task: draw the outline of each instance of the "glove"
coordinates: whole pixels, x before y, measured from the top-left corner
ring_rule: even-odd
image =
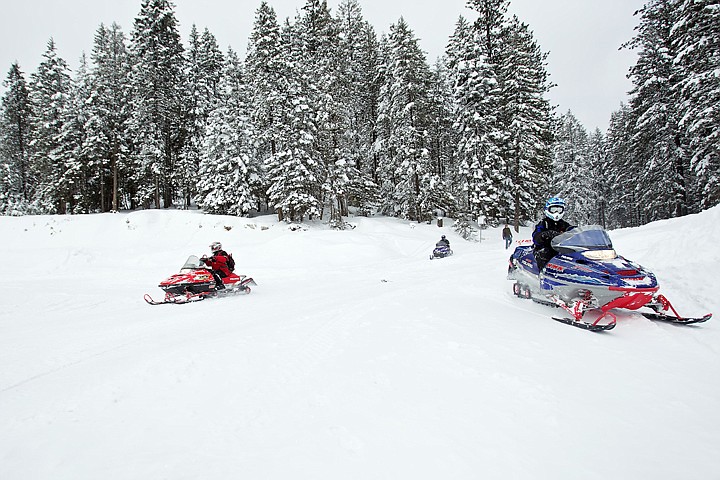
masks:
[[[547,240],[551,240],[555,237],[561,234],[561,232],[553,230],[548,230],[544,232],[545,239]]]

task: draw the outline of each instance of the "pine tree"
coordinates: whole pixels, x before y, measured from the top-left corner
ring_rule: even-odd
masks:
[[[609,196],[609,185],[607,173],[609,169],[608,162],[608,157],[605,138],[602,132],[597,128],[588,136],[588,159],[590,166],[591,175],[587,197],[590,202],[589,206],[590,208],[589,223],[595,223],[607,228],[607,200]]]
[[[670,38],[676,12],[675,0],[651,0],[639,12],[641,18],[636,37],[626,46],[639,49],[637,64],[630,69],[630,76],[634,85],[630,101],[637,123],[633,130],[634,155],[642,161],[642,167],[637,173],[644,187],[639,193],[638,201],[643,205],[645,222],[687,214],[688,203],[687,192],[687,175],[689,167],[682,145],[682,133],[679,128],[679,120],[677,88],[678,71],[674,63],[674,53]]]
[[[92,62],[91,71],[92,93],[89,103],[89,117],[86,124],[85,155],[92,159],[97,177],[94,194],[100,200],[96,206],[102,212],[119,210],[121,203],[121,197],[130,198],[134,197],[135,187],[131,182],[130,161],[130,152],[132,145],[128,124],[131,116],[129,95],[130,91],[129,77],[131,68],[129,55],[126,49],[125,37],[119,25],[113,23],[109,28],[101,24],[96,32],[91,58]]]
[[[672,50],[675,54],[672,60],[681,73],[677,86],[680,126],[686,134],[684,138],[689,167],[696,180],[692,182],[695,187],[690,189],[695,199],[692,203],[691,210],[705,209],[720,203],[720,74],[720,7],[717,0],[683,0],[674,3],[676,7],[675,22],[670,33]]]
[[[19,214],[27,211],[29,202],[34,195],[34,186],[36,181],[31,175],[29,156],[29,150],[31,111],[28,87],[18,63],[13,63],[3,84],[6,89],[5,93],[0,101],[0,142],[0,213]]]
[[[283,55],[278,64],[281,68],[277,80],[280,98],[284,99],[276,113],[279,137],[279,142],[275,147],[275,153],[265,160],[265,165],[269,186],[268,190],[269,202],[277,211],[279,220],[301,221],[306,217],[320,216],[322,203],[321,186],[324,177],[319,153],[317,149],[317,112],[312,102],[312,92],[306,72],[301,66],[301,58],[308,46],[303,43],[301,34],[287,21],[281,33],[281,44],[284,44]]]
[[[86,126],[90,116],[90,103],[93,87],[88,70],[86,57],[83,53],[74,78],[70,85],[64,109],[61,113],[61,129],[57,136],[57,148],[51,153],[64,168],[58,183],[63,187],[67,201],[67,213],[88,213],[97,209],[97,198],[93,198],[93,194],[98,191],[95,185],[97,178],[95,164],[95,159],[89,156],[89,150],[84,148],[87,138]]]
[[[432,111],[431,98],[432,76],[424,55],[413,32],[402,17],[397,23],[391,26],[384,48],[383,82],[380,93],[381,101],[378,109],[379,143],[381,165],[381,193],[383,202],[381,206],[383,213],[401,216],[412,220],[425,221],[433,217],[438,210],[452,211],[454,206],[445,203],[437,191],[442,183],[438,174],[434,172],[431,162],[429,133],[432,126]]]
[[[263,1],[257,11],[253,28],[248,44],[248,49],[245,61],[245,67],[251,110],[251,119],[258,134],[259,146],[259,153],[263,161],[277,153],[278,143],[282,137],[281,132],[282,126],[279,112],[284,108],[285,100],[283,93],[284,88],[283,79],[288,78],[286,59],[283,55],[283,46],[280,30],[275,11],[269,6],[267,2]]]
[[[339,112],[341,116],[341,130],[337,148],[338,156],[346,162],[345,172],[348,177],[343,186],[344,192],[339,201],[356,205],[360,214],[367,214],[377,202],[378,193],[376,184],[372,179],[376,176],[377,162],[373,146],[377,135],[376,129],[377,109],[379,90],[377,79],[379,48],[374,30],[363,18],[361,8],[357,0],[344,0],[339,6],[337,18],[338,29],[337,78],[336,100],[342,107]],[[343,215],[347,215],[347,205],[341,205]]]
[[[31,76],[30,89],[30,97],[33,115],[31,122],[32,138],[30,142],[32,176],[38,179],[34,202],[42,212],[65,214],[70,192],[62,182],[67,167],[57,155],[60,147],[59,140],[62,129],[63,117],[67,104],[71,81],[67,63],[57,55],[54,39],[50,39],[38,70]]]
[[[302,13],[297,19],[296,30],[300,47],[300,56],[297,60],[302,87],[307,95],[309,108],[313,111],[315,130],[311,154],[316,153],[319,161],[315,169],[318,179],[322,179],[318,196],[322,196],[322,204],[329,207],[331,225],[337,228],[343,228],[344,223],[342,217],[348,215],[347,196],[348,187],[355,175],[355,161],[349,155],[350,149],[347,143],[346,105],[343,101],[347,99],[346,91],[347,83],[344,79],[344,65],[342,65],[339,47],[339,25],[332,16],[325,0],[307,0]]]
[[[431,72],[431,78],[429,96],[430,115],[431,125],[429,133],[430,157],[432,172],[445,181],[451,182],[447,189],[447,194],[451,194],[452,186],[457,178],[457,166],[455,162],[455,147],[457,140],[453,127],[454,120],[453,111],[453,93],[449,74],[443,60],[438,58]]]
[[[543,53],[526,24],[514,16],[504,29],[504,39],[499,70],[503,79],[501,95],[502,102],[500,114],[506,135],[502,154],[508,169],[502,191],[503,199],[501,203],[507,218],[513,218],[516,229],[524,221],[533,219],[539,206],[540,194],[547,188],[551,158],[552,129],[550,104],[545,97],[550,88],[546,66],[547,55]]]
[[[173,172],[176,184],[182,189],[185,208],[189,207],[196,183],[195,176],[198,170],[210,112],[217,106],[222,65],[223,59],[215,38],[206,27],[201,37],[193,24],[190,35],[190,43],[187,55],[187,87],[184,104],[184,121],[187,131],[182,154]]]
[[[456,154],[460,180],[459,187],[464,196],[465,209],[473,217],[483,216],[490,219],[498,219],[501,215],[499,207],[501,194],[500,175],[502,168],[499,143],[501,136],[498,129],[499,89],[495,69],[486,52],[491,48],[483,43],[480,19],[472,26],[462,16],[457,23],[455,31],[448,46],[447,53],[448,68],[453,87],[455,127],[457,134],[457,149]]]
[[[577,224],[586,224],[591,222],[595,212],[595,201],[587,193],[591,191],[593,171],[591,171],[587,132],[572,113],[569,111],[559,119],[553,154],[553,177],[551,185],[551,195],[563,197],[567,204],[567,216]]]
[[[215,108],[209,115],[198,175],[197,202],[206,212],[244,216],[258,206],[253,194],[253,183],[257,183],[258,171],[257,166],[252,162],[255,158],[252,126],[249,119],[246,86],[243,82],[242,65],[233,51],[229,50],[218,88],[219,97]]]
[[[132,117],[130,125],[134,144],[134,180],[137,187],[134,200],[146,206],[153,203],[156,208],[172,206],[177,188],[173,181],[173,172],[181,154],[185,137],[185,128],[182,103],[185,86],[183,49],[177,27],[173,3],[168,0],[143,0],[140,13],[135,19],[130,48],[133,62],[132,77]]]
[[[617,228],[635,226],[639,225],[638,203],[636,197],[637,173],[640,168],[639,159],[634,158],[633,149],[633,128],[636,123],[630,105],[622,104],[619,110],[612,113],[606,137],[606,146],[607,160],[603,169],[604,180],[607,185],[606,201],[607,199],[606,216],[609,228]]]

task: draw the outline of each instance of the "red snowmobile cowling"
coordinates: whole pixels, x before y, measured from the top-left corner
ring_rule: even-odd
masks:
[[[155,301],[147,293],[144,298],[150,304],[154,305],[168,303],[184,303],[201,300],[211,296],[225,296],[238,293],[251,293],[250,285],[256,285],[255,281],[249,277],[232,273],[228,276],[222,279],[222,287],[218,288],[215,277],[211,271],[197,256],[191,254],[179,272],[160,282],[159,287],[165,291],[165,299],[161,301]]]

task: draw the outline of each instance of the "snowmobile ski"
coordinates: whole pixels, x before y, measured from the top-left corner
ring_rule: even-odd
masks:
[[[651,320],[658,321],[662,321],[674,324],[683,325],[687,325],[701,323],[708,321],[712,316],[712,314],[707,314],[702,317],[688,318],[676,317],[672,315],[667,315],[660,313],[651,313],[641,312],[643,316]]]
[[[165,298],[161,301],[157,301],[152,298],[149,294],[145,294],[144,299],[148,304],[152,305],[175,304],[184,304],[196,302],[203,300],[209,296],[207,295],[194,295],[182,296],[178,295],[166,294]]]
[[[594,324],[586,322],[574,320],[573,318],[557,317],[553,316],[552,319],[559,322],[586,330],[595,332],[611,330],[616,326],[616,322],[614,320],[610,323],[606,324]]]

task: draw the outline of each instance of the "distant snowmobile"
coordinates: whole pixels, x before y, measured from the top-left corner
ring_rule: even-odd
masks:
[[[227,296],[242,293],[247,294],[251,292],[250,285],[257,285],[253,279],[249,277],[232,273],[228,276],[222,279],[223,285],[219,288],[212,273],[201,261],[197,256],[191,254],[179,272],[160,282],[159,287],[165,291],[165,298],[161,301],[155,301],[149,294],[145,294],[144,298],[147,303],[152,305],[169,304],[182,304],[202,300],[209,297]]]
[[[447,257],[452,255],[453,253],[449,246],[441,245],[434,247],[434,249],[432,255],[430,255],[430,259],[443,258]]]
[[[616,317],[610,310],[617,308],[636,310],[646,306],[654,312],[639,312],[649,319],[667,321],[678,324],[689,324],[705,322],[711,318],[712,313],[696,318],[681,317],[670,303],[663,295],[657,294],[659,286],[654,274],[637,264],[617,255],[608,234],[602,227],[596,225],[573,229],[554,238],[551,246],[559,253],[547,263],[544,273],[539,273],[531,246],[518,246],[509,259],[508,279],[514,280],[513,293],[519,297],[562,308],[570,314],[573,318],[551,317],[557,321],[592,331],[610,330],[616,326]],[[591,323],[583,321],[585,310],[600,310],[600,316]]]

